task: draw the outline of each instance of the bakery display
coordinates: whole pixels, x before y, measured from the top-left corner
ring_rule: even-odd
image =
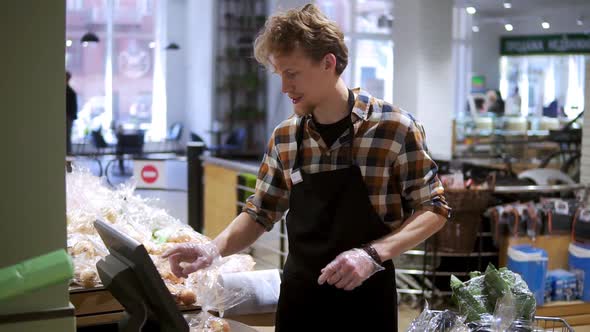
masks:
[[[67,249],[74,262],[74,275],[72,286],[88,288],[100,287],[101,283],[96,268],[96,263],[108,255],[108,251],[94,228],[93,223],[96,219],[101,219],[111,224],[120,231],[144,245],[167,287],[179,304],[192,305],[197,301],[197,291],[202,278],[211,278],[221,272],[239,272],[252,270],[255,263],[250,255],[235,255],[222,258],[219,263],[202,273],[194,273],[187,278],[179,278],[172,273],[167,259],[161,257],[164,252],[180,243],[205,243],[211,239],[195,231],[189,226],[172,217],[163,209],[155,207],[151,200],[145,199],[135,193],[133,184],[128,184],[112,189],[100,178],[94,176],[87,170],[75,168],[73,172],[67,174],[66,181],[67,213]],[[227,331],[222,328],[210,331]]]

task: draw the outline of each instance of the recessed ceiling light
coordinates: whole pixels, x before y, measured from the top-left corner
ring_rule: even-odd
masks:
[[[479,32],[479,27],[474,25],[472,28],[472,31],[475,32]]]
[[[471,15],[474,15],[477,11],[475,7],[471,6],[467,7],[466,8],[466,12]]]
[[[514,28],[513,25],[508,23],[509,24],[505,24],[505,27],[504,25],[506,31],[513,31]]]
[[[69,40],[66,40],[66,47],[71,47],[73,43],[71,39],[67,39]]]
[[[156,43],[152,41],[152,42],[149,43],[149,48],[153,48],[151,49],[155,48],[156,44]]]
[[[550,28],[550,23],[546,21],[543,21],[541,25],[543,29],[545,29],[546,30]]]
[[[512,5],[510,1],[504,1],[503,4],[504,8],[508,9],[512,8]]]
[[[584,24],[583,19],[584,18],[580,17],[576,20],[576,24],[579,26],[582,26]]]

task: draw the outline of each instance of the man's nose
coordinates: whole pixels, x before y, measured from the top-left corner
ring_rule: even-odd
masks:
[[[287,93],[293,90],[292,87],[292,85],[285,81],[287,80],[283,79],[282,80],[282,93]]]

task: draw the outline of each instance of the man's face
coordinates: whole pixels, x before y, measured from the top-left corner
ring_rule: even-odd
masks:
[[[318,62],[314,61],[302,52],[300,49],[296,48],[292,53],[283,55],[271,56],[270,61],[274,65],[275,73],[281,77],[282,85],[282,92],[288,95],[294,106],[295,113],[299,115],[310,114],[316,106],[324,100],[327,90],[336,83],[337,77],[334,72],[334,66],[327,66],[325,59]]]

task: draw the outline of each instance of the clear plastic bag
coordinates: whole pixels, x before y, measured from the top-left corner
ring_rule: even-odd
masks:
[[[225,311],[248,300],[253,295],[246,290],[226,289],[221,280],[220,275],[225,272],[238,271],[242,271],[253,268],[253,260],[250,256],[242,255],[235,255],[226,257],[222,259],[215,259],[212,265],[189,275],[185,282],[187,289],[194,290],[198,304],[201,308],[201,313],[194,315],[188,315],[184,317],[189,321],[190,332],[230,332],[229,322],[210,313],[213,312],[218,312],[220,317],[223,317]]]
[[[220,274],[245,271],[253,270],[254,262],[251,256],[243,255],[234,255],[215,260],[211,266],[205,269],[197,271],[189,276],[185,283],[188,287],[194,290],[197,298],[197,303],[203,311],[214,311],[223,316],[224,311],[242,303],[249,299],[253,295],[247,290],[231,289],[226,289],[220,279]]]
[[[95,263],[108,255],[108,251],[93,226],[94,220],[101,219],[110,223],[115,228],[143,244],[171,293],[180,304],[191,305],[196,301],[196,288],[200,282],[198,275],[191,276],[190,280],[176,277],[170,270],[168,261],[159,257],[167,250],[180,243],[203,244],[211,240],[173,217],[165,210],[154,206],[151,200],[145,199],[134,193],[135,183],[131,181],[113,188],[108,185],[105,179],[92,175],[89,170],[73,165],[73,171],[66,175],[67,229],[68,252],[73,259],[75,271],[72,283],[89,288],[101,286]],[[217,272],[210,273],[251,271],[255,261],[248,255],[237,255],[222,259],[215,268]]]
[[[465,317],[460,316],[453,312],[448,310],[442,311],[432,311],[430,310],[427,302],[425,308],[422,312],[410,325],[406,331],[409,332],[470,332],[469,328],[464,323]]]
[[[101,284],[96,269],[96,263],[108,253],[106,247],[97,235],[81,233],[68,233],[67,246],[68,253],[72,258],[74,265],[74,277],[71,281],[75,284],[87,288],[92,288]]]
[[[465,315],[467,324],[472,331],[532,331],[532,327],[536,306],[535,298],[526,284],[519,275],[505,268],[497,269],[490,264],[484,274],[478,273],[471,275],[471,279],[464,283],[454,276],[451,277],[451,287],[461,315]]]
[[[516,311],[514,298],[511,292],[506,292],[497,302],[496,307],[494,312],[494,316],[492,324],[492,328],[496,331],[506,331],[514,322],[516,318]]]
[[[472,322],[468,324],[469,328],[473,331],[482,332],[530,332],[535,331],[531,320],[517,319],[518,305],[517,297],[512,294],[512,292],[506,292],[497,302],[493,317],[486,316],[486,318],[476,322]]]
[[[229,316],[240,316],[252,314],[273,313],[277,310],[280,293],[281,277],[278,269],[264,270],[226,273],[220,274],[220,281],[226,289],[234,289],[247,290],[248,294],[247,299],[238,305],[224,311],[224,315]]]
[[[201,313],[194,315],[186,315],[185,317],[189,324],[190,332],[230,332],[230,326],[228,322],[222,318],[217,317],[203,310]]]
[[[498,302],[494,311],[494,315],[486,314],[480,316],[480,320],[470,322],[465,324],[465,317],[448,310],[442,311],[433,311],[429,310],[427,302],[424,310],[411,324],[406,332],[530,332],[537,331],[533,326],[532,322],[516,319],[516,306],[517,302],[511,292],[507,292]]]
[[[486,321],[492,319],[488,305],[488,296],[484,293],[485,285],[485,280],[483,275],[475,277],[464,283],[454,276],[451,276],[451,288],[453,292],[453,297],[457,304],[460,313],[465,316],[466,322],[481,321]]]

